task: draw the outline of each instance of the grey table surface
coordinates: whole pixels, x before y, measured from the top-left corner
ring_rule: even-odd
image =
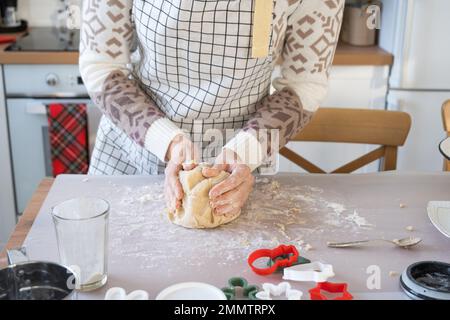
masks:
[[[56,238],[50,213],[51,207],[66,199],[83,196],[102,197],[111,203],[108,272],[108,283],[102,288],[94,292],[78,294],[78,299],[103,299],[107,288],[119,286],[129,291],[140,289],[148,290],[151,299],[169,285],[187,281],[197,281],[209,283],[218,287],[224,287],[231,276],[244,276],[251,284],[278,283],[282,281],[280,273],[264,277],[254,274],[247,265],[246,257],[254,250],[263,247],[270,248],[282,243],[297,245],[301,254],[314,261],[320,261],[332,264],[336,274],[331,282],[346,282],[355,299],[408,299],[399,286],[399,274],[411,263],[426,260],[450,261],[450,240],[436,230],[428,218],[426,208],[430,200],[450,201],[450,175],[446,173],[376,173],[378,174],[325,175],[282,174],[260,179],[250,200],[240,218],[229,224],[213,230],[190,230],[171,224],[165,216],[161,176],[84,176],[62,175],[57,178],[44,203],[24,243],[32,260],[58,261]],[[384,244],[376,244],[354,249],[331,249],[326,246],[327,241],[342,241],[369,238],[393,239],[407,236],[421,237],[424,241],[418,246],[407,250]],[[308,290],[316,284],[291,282],[292,286],[304,292],[304,298],[308,299]],[[409,226],[414,226],[414,231],[405,230]]]

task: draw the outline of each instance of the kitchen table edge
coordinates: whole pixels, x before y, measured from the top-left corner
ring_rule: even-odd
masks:
[[[0,267],[4,267],[7,266],[7,262],[6,251],[8,249],[20,247],[23,243],[29,232],[47,196],[49,191],[54,183],[54,178],[44,178],[40,183],[33,195],[24,212],[19,219],[17,224],[6,245],[3,249],[0,254]]]

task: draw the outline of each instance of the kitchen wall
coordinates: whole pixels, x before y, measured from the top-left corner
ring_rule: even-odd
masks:
[[[51,26],[55,25],[57,12],[64,2],[77,4],[81,4],[81,0],[37,0],[18,0],[19,7],[18,10],[21,19],[24,19],[28,21],[30,26]]]

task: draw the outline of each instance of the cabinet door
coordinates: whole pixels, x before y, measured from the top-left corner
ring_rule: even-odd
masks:
[[[6,113],[6,109],[3,90],[0,90],[0,175],[1,179],[0,188],[0,252],[6,243],[16,223],[16,213],[14,197],[11,160],[10,155],[10,146],[8,138],[8,127]],[[3,79],[1,73],[2,66],[0,68],[0,87],[3,87]]]

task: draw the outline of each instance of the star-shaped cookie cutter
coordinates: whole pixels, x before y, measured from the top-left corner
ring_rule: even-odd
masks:
[[[247,280],[245,278],[239,277],[233,277],[228,280],[228,287],[222,288],[222,290],[229,301],[230,300],[235,300],[236,298],[236,288],[240,287],[243,291],[243,295],[244,297],[249,299],[250,300],[257,300],[256,295],[259,289],[259,287],[255,285],[249,285]]]
[[[263,291],[256,293],[256,297],[261,300],[273,300],[273,296],[279,297],[284,294],[287,300],[301,300],[303,293],[302,291],[291,288],[291,285],[287,282],[282,282],[277,285],[269,283],[265,283],[262,285]]]
[[[286,280],[298,281],[302,281],[309,282],[307,281],[320,282],[326,282],[330,278],[334,276],[333,266],[330,264],[325,264],[317,261],[309,263],[297,265],[290,267],[284,269],[283,274],[283,279]]]
[[[311,300],[352,300],[353,296],[347,291],[347,283],[339,283],[323,282],[318,284],[315,288],[309,290]],[[329,299],[321,292],[324,291],[331,293],[340,293],[341,295],[332,299]]]
[[[280,268],[291,266],[299,260],[299,254],[295,246],[291,245],[281,245],[273,249],[260,249],[253,252],[249,255],[248,259],[248,263],[251,268],[256,274],[261,275],[269,275],[275,272]],[[254,266],[254,262],[259,259],[264,257],[268,258],[274,262],[272,265],[267,268],[259,268]]]

